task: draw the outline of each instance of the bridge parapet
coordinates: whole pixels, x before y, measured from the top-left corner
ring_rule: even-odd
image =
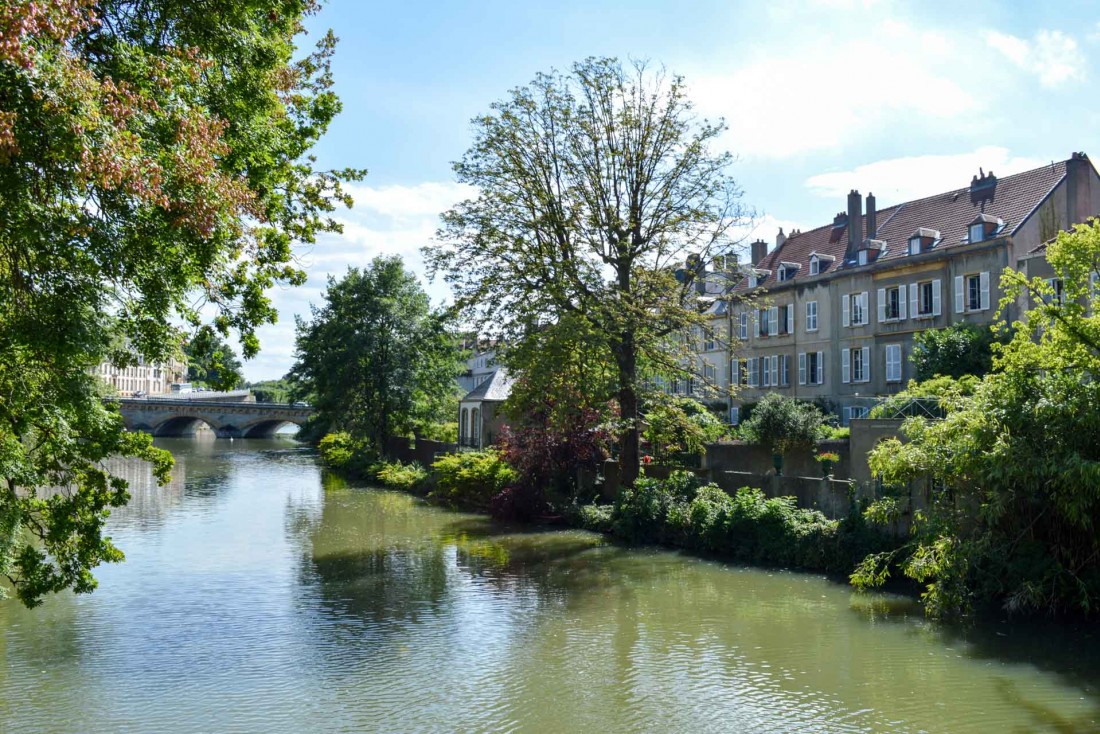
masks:
[[[271,436],[281,427],[289,423],[301,426],[316,412],[313,408],[294,404],[242,402],[219,400],[139,398],[123,398],[118,401],[127,429],[147,432],[157,436],[195,435],[203,422],[211,427],[218,437],[234,438]]]

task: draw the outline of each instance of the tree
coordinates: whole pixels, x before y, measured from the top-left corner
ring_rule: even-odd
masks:
[[[36,605],[46,593],[67,588],[86,593],[95,587],[92,568],[123,555],[101,532],[108,511],[127,502],[126,482],[103,469],[102,460],[116,454],[152,460],[159,479],[166,480],[171,456],[153,448],[147,436],[126,433],[116,407],[104,401],[92,370],[107,358],[124,367],[138,358],[161,362],[179,350],[181,320],[196,326],[212,311],[218,332],[238,331],[246,357],[257,353],[256,327],[277,317],[264,291],[278,282],[301,283],[304,276],[290,265],[293,246],[313,243],[318,232],[339,229],[328,215],[337,202],[350,203],[340,184],[360,171],[317,171],[308,152],[339,110],[328,67],[335,40],[330,33],[321,38],[315,52],[293,60],[304,16],[317,8],[312,0],[226,0],[217,4],[118,0],[59,0],[55,2],[8,2],[0,6],[0,569],[24,604]]]
[[[458,388],[456,378],[460,370],[459,352],[442,316],[432,311],[426,294],[398,257],[377,257],[365,271],[352,267],[340,281],[330,277],[323,307],[312,307],[312,321],[298,319],[296,331],[296,362],[291,372],[297,391],[309,396],[318,413],[315,427],[319,432],[346,431],[367,440],[372,449],[381,450],[387,437],[409,433],[417,427],[452,417],[444,413]]]
[[[824,417],[820,410],[812,404],[784,397],[775,393],[769,393],[755,405],[750,417],[742,423],[743,434],[747,440],[762,445],[774,455],[780,457],[792,450],[802,447],[811,447],[821,436],[824,425]],[[776,464],[777,471],[781,471],[781,463]]]
[[[1100,600],[1100,535],[1100,401],[1100,299],[1094,286],[1100,270],[1100,222],[1093,220],[1061,234],[1047,248],[1047,259],[1062,282],[1063,301],[1050,283],[1006,269],[1001,282],[1007,293],[1001,309],[1022,295],[1030,304],[1024,320],[1014,323],[1012,340],[995,356],[995,370],[976,382],[938,381],[938,398],[944,419],[910,418],[901,427],[908,441],[883,441],[868,458],[871,468],[886,484],[901,487],[914,483],[928,488],[929,508],[914,515],[910,542],[900,551],[868,557],[852,578],[858,587],[881,585],[895,566],[925,586],[926,609],[934,616],[961,615],[975,606],[997,603],[1009,611],[1095,614]],[[903,508],[896,501],[884,499],[867,510],[872,519],[888,522]]]
[[[224,341],[211,326],[203,326],[184,346],[184,352],[188,362],[188,381],[209,387],[219,391],[229,391],[237,388],[243,382],[242,366],[231,346]]]
[[[456,294],[456,310],[485,324],[499,324],[514,343],[536,324],[553,323],[568,315],[588,324],[615,367],[615,385],[623,423],[620,458],[623,481],[630,485],[637,476],[639,456],[639,362],[667,363],[668,337],[703,321],[694,302],[695,268],[681,268],[691,255],[696,267],[731,249],[730,229],[742,221],[741,191],[726,172],[732,157],[710,151],[723,126],[696,119],[680,77],[656,73],[639,64],[625,66],[616,60],[591,58],[574,65],[569,73],[542,74],[492,107],[490,114],[474,119],[475,141],[455,168],[458,180],[476,186],[480,194],[445,213],[437,243],[425,250],[432,274],[442,273]]]
[[[914,336],[914,347],[910,358],[915,367],[917,381],[929,380],[937,376],[959,377],[966,375],[982,376],[992,370],[993,358],[992,345],[998,338],[991,328],[965,323],[958,323],[943,329],[932,329],[919,332]]]

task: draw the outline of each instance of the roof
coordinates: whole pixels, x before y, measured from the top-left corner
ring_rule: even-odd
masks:
[[[505,369],[501,368],[493,372],[488,378],[462,398],[462,402],[489,401],[504,401],[509,397],[514,380],[508,375]]]
[[[874,262],[881,263],[905,257],[908,251],[908,240],[921,229],[939,231],[942,237],[933,252],[967,243],[968,226],[984,214],[990,218],[1003,220],[1004,227],[999,234],[1013,234],[1066,176],[1066,160],[999,179],[980,179],[981,186],[974,189],[974,196],[970,186],[912,201],[877,209],[877,231],[874,239],[885,241],[885,249]],[[796,233],[753,266],[759,271],[771,271],[757,283],[765,287],[777,285],[776,266],[784,262],[801,264],[795,276],[782,282],[786,285],[820,277],[809,273],[810,253],[835,257],[835,261],[822,270],[821,276],[858,265],[844,261],[848,241],[847,224],[837,227],[832,223],[812,230]],[[866,240],[866,213],[860,223],[860,241]]]

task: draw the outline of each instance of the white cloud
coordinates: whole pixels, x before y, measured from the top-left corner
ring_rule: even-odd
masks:
[[[1043,87],[1057,87],[1069,81],[1080,81],[1086,77],[1086,60],[1075,39],[1059,31],[1041,30],[1030,40],[992,30],[984,32],[983,36],[989,46],[999,52],[1018,68],[1038,78]]]
[[[1038,167],[1047,162],[1038,159],[1011,155],[1007,148],[986,145],[971,152],[951,155],[929,155],[902,157],[865,164],[849,170],[825,173],[813,176],[806,180],[805,186],[816,195],[841,201],[852,188],[867,193],[873,192],[881,204],[897,203],[967,186],[980,169],[1003,176]]]
[[[692,95],[705,115],[722,115],[730,126],[729,147],[744,157],[787,157],[811,151],[841,146],[864,138],[870,131],[954,121],[983,107],[979,95],[960,86],[956,69],[958,42],[944,33],[918,30],[900,21],[886,21],[854,39],[841,39],[819,35],[806,43],[788,43],[760,48],[750,62],[722,75],[708,74],[689,81]]]
[[[298,266],[307,273],[307,283],[300,288],[280,287],[268,292],[279,312],[279,323],[259,329],[262,351],[257,358],[245,363],[245,376],[251,380],[277,378],[286,373],[293,363],[294,315],[310,316],[310,304],[321,304],[328,275],[340,276],[350,267],[365,267],[376,257],[382,255],[400,255],[408,268],[418,275],[433,301],[439,303],[450,296],[443,282],[428,283],[420,248],[429,243],[439,225],[439,215],[459,201],[473,195],[473,188],[455,183],[426,182],[416,185],[375,187],[359,184],[348,187],[355,201],[354,209],[338,213],[337,219],[344,227],[344,233],[323,235],[310,251],[297,253]]]

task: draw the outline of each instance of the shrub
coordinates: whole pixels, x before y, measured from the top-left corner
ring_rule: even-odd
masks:
[[[761,444],[774,454],[784,454],[795,448],[811,446],[822,436],[824,417],[818,408],[811,404],[784,397],[774,393],[768,393],[756,406],[750,418],[742,423],[742,432],[748,440]]]
[[[457,443],[458,440],[459,428],[457,421],[442,423],[432,423],[424,426],[421,432],[421,436],[426,439],[446,443]]]
[[[436,460],[432,465],[436,478],[436,485],[430,494],[432,498],[456,506],[483,509],[488,507],[491,499],[516,479],[516,473],[494,450],[463,452],[446,455]]]
[[[577,522],[582,528],[596,532],[611,532],[614,509],[614,505],[582,505],[577,510]]]
[[[850,427],[832,426],[825,426],[825,438],[835,440],[850,440]]]
[[[372,476],[371,468],[378,458],[377,454],[365,441],[354,438],[347,432],[338,432],[325,435],[318,444],[318,450],[323,463],[329,469],[354,477],[368,477]]]
[[[427,470],[418,463],[403,464],[398,461],[395,462],[383,462],[379,465],[372,467],[373,473],[377,480],[386,487],[404,491],[416,491],[421,490],[427,486],[430,480],[430,476]]]
[[[676,471],[666,481],[645,477],[639,478],[633,488],[627,487],[621,491],[615,506],[612,524],[613,532],[633,542],[650,543],[676,543],[678,533],[684,529],[687,515],[686,506],[694,497],[700,482],[694,474],[684,471]]]

